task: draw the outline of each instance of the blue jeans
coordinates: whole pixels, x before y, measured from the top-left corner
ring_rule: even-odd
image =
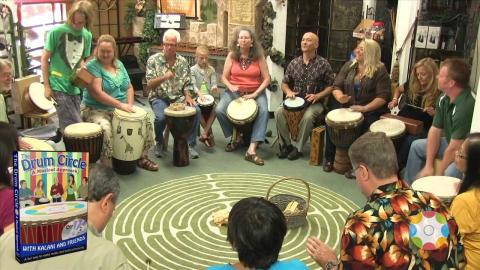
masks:
[[[418,139],[413,142],[410,148],[404,178],[407,183],[411,184],[415,180],[417,175],[425,165],[426,157],[427,139]],[[452,162],[445,171],[444,175],[458,178],[462,180],[462,174],[456,167],[455,163]],[[447,147],[448,147],[448,143],[445,138],[441,137],[439,148],[436,157],[439,158],[443,158],[444,153]]]
[[[255,99],[257,103],[258,107],[258,113],[256,119],[254,120],[251,137],[251,142],[265,142],[265,134],[267,127],[269,115],[268,110],[268,105],[267,98],[265,92],[264,92]],[[232,92],[227,89],[221,98],[219,103],[216,107],[217,118],[224,134],[225,138],[231,137],[233,133],[233,125],[227,117],[227,108],[230,102],[235,99],[242,95],[238,92]]]
[[[170,104],[168,101],[158,98],[151,101],[151,106],[153,111],[155,115],[154,123],[155,141],[160,144],[164,143],[163,142],[163,132],[166,125],[166,121],[164,111]],[[200,108],[196,104],[196,114],[193,125],[192,131],[189,137],[188,142],[190,146],[196,146],[196,138],[198,133],[201,113]]]

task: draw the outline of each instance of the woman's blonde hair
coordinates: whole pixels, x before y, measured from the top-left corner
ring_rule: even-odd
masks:
[[[98,49],[99,45],[103,42],[109,43],[112,45],[114,53],[114,58],[112,63],[115,67],[116,65],[116,61],[118,58],[118,51],[116,42],[114,37],[108,34],[103,34],[105,35],[101,35],[97,40],[97,48],[95,51],[95,55],[98,59]]]
[[[92,21],[94,17],[93,12],[93,6],[89,1],[83,0],[79,0],[81,1],[76,1],[69,10],[67,16],[67,24],[71,26],[73,25],[73,20],[75,13],[79,12],[83,14],[84,14],[86,22],[85,27],[90,30],[90,28],[91,30],[93,25],[93,21]]]
[[[436,100],[441,92],[438,89],[438,82],[436,78],[439,72],[438,66],[432,58],[427,58],[422,59],[416,63],[411,71],[409,85],[409,91],[408,95],[410,100],[412,101],[416,99],[419,94],[423,95],[421,103],[423,108],[430,107],[434,107]],[[422,88],[416,74],[416,69],[423,66],[429,75],[429,79],[426,87]]]
[[[378,43],[372,39],[365,39],[360,42],[358,46],[362,45],[364,49],[363,55],[364,61],[363,59],[365,69],[364,73],[368,78],[372,78],[374,74],[383,64],[380,60],[381,58],[381,51],[380,47]],[[357,60],[355,58],[351,66],[357,65]]]

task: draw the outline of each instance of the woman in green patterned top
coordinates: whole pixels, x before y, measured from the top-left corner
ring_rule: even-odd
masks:
[[[97,47],[94,54],[96,57],[87,63],[87,69],[95,78],[92,84],[88,87],[88,91],[84,92],[83,103],[86,108],[82,113],[83,121],[95,123],[100,125],[104,132],[104,138],[102,152],[102,162],[111,167],[111,158],[113,153],[112,136],[112,125],[113,111],[117,109],[129,112],[134,112],[133,106],[134,98],[134,91],[127,72],[124,66],[117,58],[117,46],[114,38],[109,35],[103,35],[98,38]],[[144,153],[138,162],[138,166],[147,170],[154,171],[158,171],[158,165],[148,158],[147,151],[153,144],[153,129],[147,113],[147,129],[144,147]]]

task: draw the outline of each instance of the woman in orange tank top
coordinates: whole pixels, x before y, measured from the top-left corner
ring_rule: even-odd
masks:
[[[249,161],[257,165],[264,165],[263,159],[258,156],[256,151],[258,144],[264,141],[269,116],[267,99],[265,91],[270,82],[270,76],[262,48],[255,37],[253,31],[245,27],[240,27],[236,29],[234,36],[237,38],[233,39],[230,45],[230,50],[225,63],[222,79],[227,88],[216,108],[217,118],[223,131],[225,138],[232,137],[225,149],[228,152],[234,151],[242,144],[244,139],[250,138],[249,146],[245,155],[245,160]],[[233,132],[233,126],[227,116],[227,108],[230,102],[240,97],[246,100],[251,99],[255,100],[258,106],[258,113],[253,123],[251,135],[247,134],[243,134],[234,139]]]

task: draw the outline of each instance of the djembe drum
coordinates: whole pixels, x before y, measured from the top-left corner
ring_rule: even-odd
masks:
[[[253,123],[258,113],[258,107],[257,102],[253,99],[245,99],[241,97],[231,101],[227,108],[227,117],[234,127],[234,133],[233,138],[237,137],[240,132],[243,136],[244,142],[249,143],[251,135]]]
[[[130,174],[136,171],[137,160],[141,158],[144,150],[144,146],[147,134],[147,115],[146,111],[139,107],[133,106],[134,113],[124,112],[123,110],[115,109],[113,113],[112,125],[113,141],[113,149],[112,166],[115,171],[120,174]]]
[[[84,122],[68,125],[65,129],[63,138],[65,145],[67,151],[76,152],[89,152],[89,163],[94,163],[100,158],[102,150],[103,142],[103,131],[99,125],[94,123]]]
[[[20,237],[22,244],[42,244],[52,242],[57,242],[79,236],[87,232],[87,202],[63,202],[59,203],[45,204],[27,207],[20,209]]]
[[[395,147],[396,152],[398,153],[401,143],[406,131],[406,127],[404,123],[400,120],[394,119],[384,118],[386,119],[381,119],[376,121],[372,123],[369,129],[372,132],[381,132],[385,133],[387,137],[391,139]]]
[[[290,134],[292,141],[296,141],[298,136],[299,130],[299,124],[304,114],[307,107],[307,104],[303,98],[299,97],[294,97],[296,98],[291,98],[284,100],[283,105],[284,110],[283,111],[287,124]]]
[[[416,180],[411,185],[412,189],[431,193],[438,197],[445,205],[450,206],[451,203],[454,197],[457,195],[459,186],[461,182],[461,180],[457,178],[446,176],[427,176]]]
[[[44,141],[32,138],[24,137],[22,137],[22,140],[27,143],[31,145],[33,147],[30,149],[20,149],[23,151],[55,151],[55,150],[51,145]]]
[[[363,115],[359,112],[355,112],[350,109],[341,108],[330,111],[326,117],[327,130],[329,132],[332,143],[336,146],[336,150],[334,164],[334,170],[338,173],[342,174],[351,169],[351,164],[348,155],[348,149],[353,142],[361,135],[361,124],[363,123],[364,119]]]
[[[24,91],[24,99],[26,108],[29,108],[27,112],[32,113],[45,113],[55,111],[54,105],[53,101],[46,98],[45,95],[45,90],[44,85],[38,82],[35,82],[29,85],[28,91]]]
[[[166,117],[166,122],[169,129],[174,139],[173,156],[173,166],[181,167],[189,165],[188,139],[192,131],[194,121],[196,114],[196,110],[194,107],[184,106],[180,106],[176,109],[174,105],[166,108],[164,112]]]
[[[207,121],[209,117],[214,106],[214,103],[215,101],[213,96],[209,94],[205,94],[201,97],[203,98],[197,97],[196,101],[198,104],[202,114],[202,117]]]

